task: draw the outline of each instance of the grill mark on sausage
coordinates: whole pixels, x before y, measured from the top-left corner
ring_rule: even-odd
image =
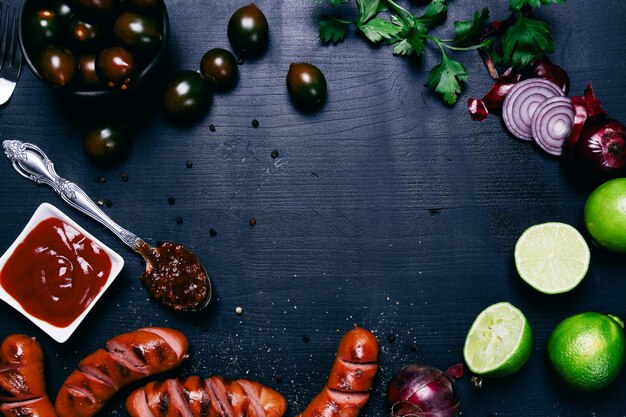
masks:
[[[168,392],[162,392],[164,393],[160,393],[159,398],[158,406],[160,415],[165,415],[170,405],[170,397]]]
[[[162,363],[166,361],[167,357],[167,352],[165,348],[160,344],[159,344],[155,346],[155,354],[157,355],[158,361]]]
[[[132,347],[132,351],[137,358],[143,363],[146,364],[146,359],[142,348],[138,346],[134,345]]]
[[[13,367],[6,369],[0,373],[0,397],[4,397],[4,400],[16,398],[25,399],[24,396],[30,394],[30,389],[25,377],[23,376],[18,367]],[[33,398],[32,394],[30,398]]]

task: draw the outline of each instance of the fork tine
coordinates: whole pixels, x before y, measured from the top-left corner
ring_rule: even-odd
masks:
[[[13,50],[13,58],[11,62],[11,67],[16,69],[18,76],[20,71],[22,62],[22,52],[21,48],[19,44],[19,14],[18,7],[14,5],[13,12],[13,38],[12,42]]]
[[[0,69],[2,69],[4,65],[7,40],[8,26],[8,12],[5,13],[4,0],[0,4],[0,19],[2,19],[2,32],[0,44]]]

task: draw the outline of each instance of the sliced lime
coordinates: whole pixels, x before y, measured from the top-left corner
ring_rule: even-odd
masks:
[[[536,225],[529,228],[523,233],[517,242],[514,255],[517,270],[521,278],[538,291],[547,294],[556,294],[570,291],[580,283],[587,273],[590,261],[590,250],[583,236],[572,226],[562,223],[551,222]]]
[[[509,303],[503,302],[492,305],[481,312],[477,317],[471,327],[466,338],[464,348],[464,359],[469,369],[475,374],[490,376],[504,376],[512,374],[520,369],[529,359],[532,349],[532,333],[529,323],[521,311]]]

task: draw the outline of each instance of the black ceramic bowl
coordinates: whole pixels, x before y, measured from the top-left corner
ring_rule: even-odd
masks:
[[[90,87],[77,82],[71,83],[66,86],[57,86],[48,82],[43,78],[35,64],[36,56],[39,51],[30,50],[25,39],[25,28],[27,20],[35,13],[53,2],[38,0],[23,0],[19,11],[19,41],[26,63],[34,74],[45,84],[57,91],[73,96],[91,98],[113,98],[119,96],[126,96],[139,89],[150,80],[161,63],[166,52],[169,33],[169,17],[164,1],[160,3],[159,9],[154,17],[162,20],[162,40],[159,46],[155,49],[147,60],[141,65],[140,69],[133,77],[131,82],[124,88],[111,88],[103,84],[96,86]],[[117,43],[107,46],[121,46]]]

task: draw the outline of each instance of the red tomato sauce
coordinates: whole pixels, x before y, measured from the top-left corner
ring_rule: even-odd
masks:
[[[15,252],[11,255],[0,273],[0,284],[29,314],[57,327],[67,327],[85,310],[104,287],[111,271],[111,259],[101,247],[70,225],[58,219],[50,218],[38,224],[16,248]]]

